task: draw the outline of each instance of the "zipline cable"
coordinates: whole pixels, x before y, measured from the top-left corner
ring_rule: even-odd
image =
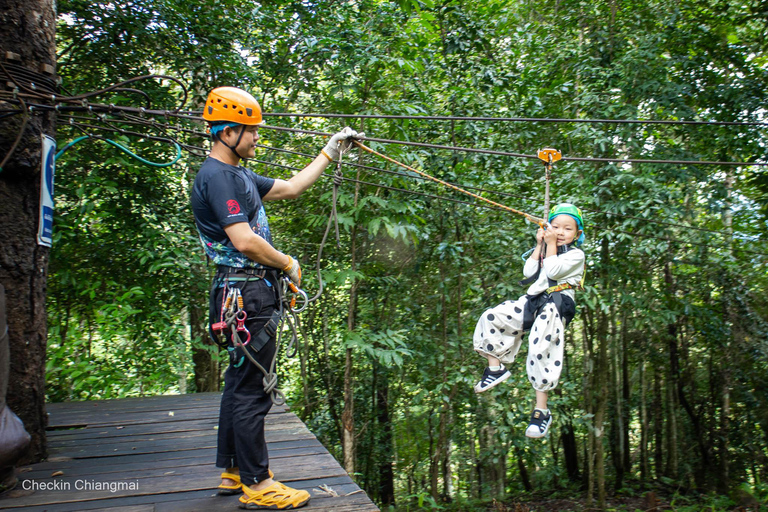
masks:
[[[562,161],[596,162],[620,164],[638,163],[682,165],[708,165],[731,166],[768,166],[768,162],[743,162],[676,160],[641,159],[602,158],[588,157],[563,157]],[[367,141],[389,144],[405,145],[425,148],[485,154],[538,160],[538,156],[502,151],[477,148],[451,146],[378,138],[366,137]],[[260,124],[260,128],[322,136],[330,136],[330,133]]]
[[[720,236],[730,236],[728,233],[718,230],[700,227],[687,224],[663,221],[620,213],[612,212],[585,207],[579,207],[583,211],[610,216],[619,216],[623,218],[636,220],[659,225],[690,229],[714,234]],[[466,189],[484,193],[494,194],[499,196],[520,199],[533,203],[542,203],[540,199],[533,198],[517,194],[468,185],[448,182],[454,185],[460,186]],[[354,162],[346,162],[345,165],[404,178],[429,181],[429,179],[419,175],[414,175],[402,172],[365,165]],[[306,157],[310,159],[314,158],[314,155],[297,151],[260,144],[256,144],[257,147],[283,153]],[[264,163],[260,159],[259,162]]]
[[[617,165],[638,163],[680,165],[706,165],[729,166],[768,166],[768,162],[735,162],[727,161],[683,160],[651,159],[618,158],[576,157],[562,157],[563,161],[608,163]],[[391,144],[408,145],[418,147],[494,155],[530,159],[537,159],[537,156],[511,152],[476,148],[440,145],[388,139],[370,138],[369,136],[368,141]],[[200,117],[181,115],[178,111],[158,110],[148,110],[143,108],[127,107],[119,107],[112,105],[92,105],[85,107],[74,107],[80,110],[110,112],[119,110],[147,115],[157,115],[179,117],[200,121]],[[262,128],[315,135],[328,136],[330,133],[267,125],[261,125]],[[39,109],[61,110],[58,106],[34,105]],[[163,75],[149,75],[145,77],[158,77],[167,78]]]
[[[453,198],[395,187],[389,185],[343,177],[342,180],[347,182],[360,184],[421,197],[460,204],[476,208],[483,208],[498,211],[507,212],[507,209],[490,204],[477,203]],[[609,233],[613,232],[643,238],[660,240],[672,243],[682,243],[704,247],[708,247],[718,249],[732,249],[727,245],[717,245],[710,243],[697,242],[689,240],[683,240],[640,233],[621,230],[613,228],[595,225],[590,228]],[[267,165],[293,171],[300,171],[300,168],[268,161],[253,159],[253,161]],[[747,249],[737,248],[742,252],[761,256],[765,256],[766,252],[754,251]],[[333,175],[323,173],[321,177],[333,179]],[[739,239],[739,241],[749,241],[743,240]]]
[[[546,220],[541,218],[535,217],[527,213],[502,204],[488,199],[438,178],[432,176],[424,172],[402,163],[378,152],[366,146],[357,140],[353,139],[353,143],[359,148],[370,153],[422,176],[445,186],[479,200],[493,205],[507,211],[524,217],[525,219],[537,224],[543,229],[547,228],[548,224]]]
[[[684,224],[672,223],[611,212],[586,208],[581,209],[595,213],[600,213],[611,216],[619,216],[652,223],[677,227],[683,227],[716,234],[723,236],[729,236],[721,231],[715,230]],[[181,145],[185,149],[190,152],[195,151],[206,152],[204,148],[180,143],[174,139],[161,138],[149,136],[140,133],[114,128],[108,128],[91,125],[82,125],[94,129],[100,129],[130,135],[139,136],[156,140],[163,142],[170,142]],[[414,179],[428,179],[417,175],[414,176],[389,170],[364,165],[348,161],[347,165],[350,165],[376,171]],[[534,199],[523,196],[474,187],[466,186],[466,188],[488,193],[492,193],[504,196],[522,199],[533,202],[539,202],[539,200]],[[294,151],[257,144],[257,146],[267,148],[275,151],[289,153],[304,156],[311,158],[311,155]],[[159,123],[150,123],[142,120],[130,121],[148,126],[173,126]],[[203,137],[207,137],[207,133],[186,129],[182,129],[182,131]],[[205,156],[199,154],[191,153],[197,156]],[[123,122],[121,119],[116,122]],[[69,116],[73,118],[78,116]],[[95,120],[90,118],[84,119]]]
[[[30,115],[23,100],[20,97],[19,99],[23,108],[22,109],[24,116],[18,135],[14,142],[0,163],[0,173],[6,164],[10,159],[20,142],[22,138],[27,126],[30,119]]]
[[[679,120],[642,120],[620,119],[541,118],[521,117],[495,117],[473,116],[441,116],[419,115],[389,115],[367,114],[332,114],[310,113],[279,113],[274,112],[261,114],[265,117],[334,118],[369,119],[416,120],[455,121],[504,122],[570,123],[607,124],[649,124],[672,125],[686,125],[741,126],[768,126],[768,121],[701,121]]]

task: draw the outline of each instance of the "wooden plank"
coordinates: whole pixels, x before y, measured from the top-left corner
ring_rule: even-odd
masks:
[[[99,474],[103,475],[127,472],[137,470],[146,470],[147,462],[122,462],[94,465],[91,459],[71,459],[81,464],[72,466],[64,463],[51,463],[48,468],[29,467],[19,474],[20,478],[27,479],[41,479],[50,478],[52,474],[61,471],[65,476],[87,477]],[[178,458],[163,460],[153,460],[152,467],[165,470],[212,464],[215,460],[215,454],[210,450],[205,450],[205,455],[199,455],[195,457]],[[304,457],[327,453],[326,449],[318,442],[314,444],[279,450],[270,449],[270,460],[274,462],[279,458]]]
[[[168,409],[164,410],[138,413],[109,413],[102,415],[97,418],[86,414],[81,417],[69,419],[58,424],[61,429],[65,427],[69,429],[86,427],[95,428],[111,426],[122,426],[142,424],[165,423],[187,420],[218,419],[219,415],[219,408],[191,408],[177,411]],[[276,411],[278,415],[286,411]]]
[[[164,400],[156,400],[151,406],[123,407],[108,407],[100,406],[101,402],[90,402],[91,405],[80,406],[75,409],[53,409],[47,407],[49,418],[49,429],[60,429],[86,425],[102,425],[144,423],[155,421],[171,421],[175,418],[180,419],[197,419],[205,417],[218,417],[220,397],[218,402],[196,402],[192,404],[185,404],[175,399]],[[269,414],[276,414],[288,412],[288,408],[284,406],[273,406]]]
[[[109,457],[134,453],[155,453],[170,452],[198,447],[215,448],[217,443],[217,434],[213,432],[205,436],[189,436],[166,439],[150,439],[134,442],[114,444],[108,443],[100,445],[79,445],[71,447],[57,448],[50,448],[49,453],[53,456],[58,457],[81,458]],[[288,427],[275,431],[265,431],[265,437],[268,444],[300,439],[314,439],[314,435],[303,426],[297,427]]]
[[[158,453],[134,454],[109,457],[97,461],[87,458],[78,459],[68,458],[50,458],[46,461],[30,466],[23,467],[18,470],[22,474],[33,470],[53,472],[70,468],[89,467],[105,467],[109,469],[115,466],[119,467],[124,465],[137,464],[152,465],[156,463],[173,463],[177,461],[182,462],[189,458],[206,456],[205,462],[215,461],[215,447],[205,446],[186,450]],[[270,459],[293,456],[304,449],[324,452],[328,451],[315,439],[301,439],[269,444]]]
[[[148,512],[205,511],[222,508],[238,508],[237,496],[223,497],[215,495],[221,470],[214,467],[220,393],[201,395],[170,396],[97,402],[51,404],[52,429],[81,424],[87,428],[49,431],[49,440],[52,456],[47,461],[20,469],[20,480],[37,487],[36,491],[14,491],[0,499],[0,509],[44,510],[51,512],[106,510],[113,512]],[[274,407],[267,417],[266,431],[271,468],[279,479],[291,486],[310,490],[313,498],[306,510],[331,510],[335,512],[378,510],[301,421],[285,407]],[[341,496],[333,497],[319,488],[323,483],[330,486]]]
[[[201,490],[168,494],[111,498],[79,502],[24,507],[25,512],[82,512],[94,510],[114,510],[114,512],[125,512],[131,510],[129,507],[145,506],[149,503],[153,504],[153,510],[171,512],[175,510],[186,511],[237,510],[239,495],[229,496],[218,496],[214,490]],[[310,503],[304,510],[335,510],[344,503],[345,507],[339,508],[342,512],[347,510],[372,511],[378,510],[365,494],[360,493],[347,496],[343,499],[330,497],[321,490],[319,486],[324,485],[330,487],[342,496],[360,489],[346,474],[344,476],[304,480],[288,483],[292,487],[308,490],[312,496]],[[119,507],[126,507],[124,511]]]
[[[54,477],[38,481],[32,481],[24,477],[20,479],[22,489],[38,489],[33,493],[14,500],[14,506],[33,506],[60,503],[69,503],[114,497],[161,494],[196,490],[215,489],[220,482],[219,475],[220,471],[210,464],[205,466],[194,466],[173,474],[163,474],[162,470],[156,471],[147,469],[124,473],[117,478],[113,475],[95,475],[86,479],[73,476]],[[270,466],[277,476],[287,482],[297,480],[339,476],[344,476],[345,472],[334,458],[327,453],[305,458],[296,457],[272,460]],[[7,501],[0,501],[0,508],[6,506]]]
[[[221,400],[221,393],[206,393],[207,397],[199,400],[198,395],[172,395],[132,399],[123,399],[111,401],[99,401],[65,402],[46,404],[46,410],[48,414],[55,417],[62,416],[74,416],[98,412],[98,414],[109,413],[137,413],[158,410],[162,408],[182,410],[192,408],[219,408]],[[289,407],[285,405],[273,405],[271,412],[289,412]]]
[[[379,510],[365,494],[357,495],[333,497],[318,495],[310,490],[311,498],[309,504],[300,510],[305,511],[332,511],[337,512],[358,511],[375,511]],[[212,510],[229,509],[233,510],[240,505],[239,497],[233,496],[222,499],[223,497],[216,496],[197,500],[193,502],[186,501],[168,502],[155,505],[155,512],[208,512]]]
[[[175,421],[163,423],[137,424],[122,426],[95,426],[78,429],[51,432],[48,438],[50,446],[64,446],[66,441],[77,442],[84,440],[96,440],[126,437],[137,435],[156,435],[169,433],[198,431],[214,429],[218,424],[218,417],[207,419],[182,419]],[[265,427],[268,430],[275,430],[286,424],[304,424],[295,415],[283,413],[279,414],[268,414]]]
[[[144,425],[133,425],[122,428],[113,427],[78,430],[67,436],[59,437],[49,440],[49,447],[56,448],[62,448],[90,442],[95,443],[107,442],[115,443],[139,441],[151,437],[161,438],[192,436],[217,432],[218,421],[183,421],[175,423]],[[269,417],[265,424],[265,431],[273,431],[300,426],[306,428],[300,420],[294,415],[280,415],[286,418],[278,420]]]
[[[89,401],[71,401],[51,403],[46,404],[46,411],[51,412],[73,412],[96,409],[101,410],[123,410],[132,408],[141,409],[148,409],[154,407],[158,404],[176,404],[180,407],[193,406],[199,406],[199,404],[219,404],[221,399],[221,392],[207,392],[205,393],[166,395],[159,395],[144,397],[132,397],[116,399]]]

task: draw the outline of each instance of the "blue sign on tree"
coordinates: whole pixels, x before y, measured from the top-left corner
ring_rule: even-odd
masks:
[[[40,203],[40,210],[38,240],[38,244],[50,247],[52,244],[52,232],[54,205],[53,199],[55,164],[56,141],[51,137],[47,136],[43,136],[42,143],[42,157]]]

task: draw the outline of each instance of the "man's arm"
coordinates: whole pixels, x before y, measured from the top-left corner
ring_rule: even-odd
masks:
[[[238,222],[224,227],[224,231],[235,247],[239,251],[254,261],[263,265],[275,268],[282,269],[290,263],[290,258],[273,247],[264,239],[252,231],[248,223],[244,222]]]
[[[266,195],[262,197],[262,201],[271,201],[285,199],[294,199],[298,197],[314,183],[328,166],[330,162],[326,156],[321,153],[310,164],[297,174],[288,180],[276,179],[271,189]]]
[[[346,126],[344,129],[333,135],[320,154],[306,167],[295,176],[288,180],[277,179],[269,192],[261,198],[265,201],[270,201],[284,199],[293,199],[298,197],[314,183],[331,162],[339,158],[341,152],[345,151],[352,143],[353,138],[362,139],[365,133],[359,133]]]

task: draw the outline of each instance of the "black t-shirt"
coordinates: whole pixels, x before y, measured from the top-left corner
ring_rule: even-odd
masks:
[[[253,231],[272,245],[272,240],[268,222],[261,198],[269,192],[276,180],[258,175],[241,166],[232,166],[209,156],[203,164],[195,179],[191,195],[191,203],[199,235],[207,254],[216,264],[242,268],[263,268],[264,266],[252,260],[236,249],[227,236],[224,227],[239,222],[247,222]]]

